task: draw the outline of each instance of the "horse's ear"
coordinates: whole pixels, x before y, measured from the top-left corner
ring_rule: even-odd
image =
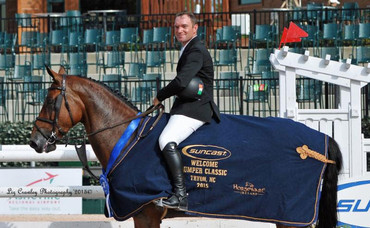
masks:
[[[61,78],[59,74],[52,70],[49,66],[45,66],[48,73],[52,78],[54,82],[56,82],[60,81],[60,77]]]
[[[61,75],[66,74],[66,70],[65,70],[64,66],[61,65],[59,70],[58,73],[59,74]]]

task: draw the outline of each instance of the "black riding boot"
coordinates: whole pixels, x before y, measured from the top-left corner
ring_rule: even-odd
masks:
[[[174,142],[170,142],[164,147],[163,152],[166,162],[169,168],[170,174],[173,183],[174,193],[171,197],[163,201],[164,206],[170,208],[181,210],[187,210],[188,204],[185,182],[183,171],[183,167],[181,155],[177,149],[177,144]]]

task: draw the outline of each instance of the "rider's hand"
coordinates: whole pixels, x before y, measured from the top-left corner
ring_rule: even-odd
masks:
[[[153,105],[156,106],[161,103],[156,96],[153,100]]]

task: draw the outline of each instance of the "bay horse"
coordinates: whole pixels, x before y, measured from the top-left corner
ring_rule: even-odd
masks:
[[[112,91],[109,87],[98,81],[91,79],[68,75],[67,77],[63,67],[61,67],[58,73],[47,67],[47,71],[53,80],[39,115],[35,121],[30,140],[30,145],[35,151],[39,153],[52,151],[56,149],[56,141],[62,139],[69,130],[76,124],[80,122],[84,125],[93,150],[104,169],[107,167],[108,161],[112,150],[129,123],[127,120],[132,120],[138,114],[139,110],[126,98],[120,94]],[[336,227],[337,221],[337,185],[338,177],[342,164],[342,159],[338,144],[330,137],[328,158],[335,161],[335,165],[328,165],[325,170],[319,207],[317,228],[331,228]],[[153,203],[149,203],[143,207],[139,213],[133,216],[134,224],[136,228],[159,228],[162,221],[168,210],[157,206]],[[169,210],[175,216],[184,216],[183,212],[176,212]],[[277,223],[277,228],[287,228],[289,227]],[[115,126],[114,124],[122,122],[123,124],[115,127],[107,128],[107,126]],[[107,129],[103,131],[98,131],[102,129]],[[90,134],[95,132],[99,132],[96,134]]]

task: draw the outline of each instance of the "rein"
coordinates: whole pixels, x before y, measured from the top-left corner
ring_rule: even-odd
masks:
[[[124,124],[131,122],[132,120],[146,116],[159,109],[160,110],[159,114],[157,118],[148,131],[145,135],[140,135],[141,138],[145,137],[154,127],[156,125],[163,114],[164,112],[164,106],[161,104],[160,104],[156,106],[153,105],[149,107],[146,111],[140,114],[129,118],[124,121],[117,123],[111,126],[105,127],[103,128],[82,136],[74,137],[67,137],[66,140],[66,145],[68,145],[68,141],[71,139],[75,140],[76,139],[84,139],[87,137],[92,136],[105,131],[108,130],[113,129]]]
[[[150,106],[146,111],[135,116],[129,118],[123,121],[107,127],[102,128],[88,134],[84,134],[83,136],[73,137],[68,137],[67,132],[64,132],[62,128],[59,126],[58,121],[63,98],[64,98],[65,102],[65,106],[69,114],[70,119],[73,127],[75,125],[72,114],[66,95],[66,76],[67,75],[63,74],[62,83],[62,87],[49,88],[52,89],[56,89],[61,91],[57,97],[55,103],[55,113],[54,120],[39,117],[38,116],[34,122],[34,125],[37,130],[47,141],[45,147],[49,145],[54,144],[58,141],[61,142],[65,142],[65,146],[67,146],[70,139],[83,139],[83,144],[79,147],[75,145],[76,152],[84,168],[94,179],[99,180],[99,178],[94,175],[89,167],[87,159],[86,150],[86,137],[92,136],[108,130],[112,129],[130,122],[134,120],[148,115],[156,110],[160,110],[158,116],[149,129],[145,134],[139,135],[140,139],[148,135],[148,134],[155,126],[164,113],[164,107],[162,104],[154,105]],[[36,123],[36,121],[44,122],[52,125],[52,131],[50,137],[46,136],[39,126]],[[62,136],[62,138],[58,139],[56,128]]]
[[[72,139],[78,138],[82,138],[84,139],[82,144],[79,148],[76,144],[75,147],[76,151],[79,158],[83,166],[83,169],[89,173],[91,177],[92,177],[96,180],[99,180],[101,183],[101,178],[98,178],[91,170],[88,163],[86,149],[86,136],[89,136],[97,134],[102,132],[106,130],[112,129],[119,126],[137,119],[146,116],[151,113],[158,109],[160,109],[161,110],[155,121],[153,123],[149,130],[143,135],[139,135],[140,138],[147,136],[149,132],[153,129],[160,119],[164,112],[164,105],[160,104],[156,106],[150,106],[145,112],[130,118],[120,123],[104,128],[101,129],[86,135],[82,137],[75,137]]]

